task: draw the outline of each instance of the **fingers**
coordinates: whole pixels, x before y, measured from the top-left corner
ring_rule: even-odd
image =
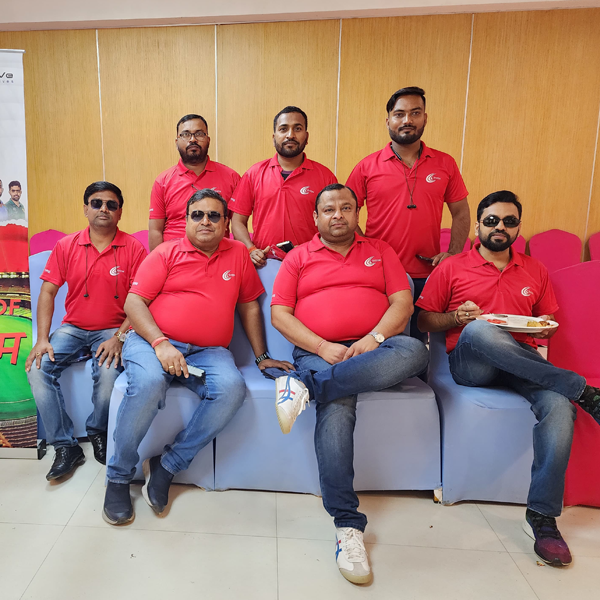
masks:
[[[181,370],[184,375],[185,378],[189,378],[189,373],[187,363],[185,359],[182,354],[182,356],[180,362]]]
[[[348,348],[345,353],[342,359],[342,361],[344,361],[352,357],[356,354],[356,349],[354,344]]]
[[[109,355],[109,353],[107,349],[101,344],[98,348],[97,352],[96,353],[96,358],[100,357],[99,358],[98,361],[98,365],[101,366],[103,365]]]
[[[54,347],[50,346],[47,351],[47,352],[49,359],[53,362],[55,362],[55,360],[53,348]],[[41,358],[43,354],[43,352],[42,352],[39,357],[38,369],[41,365]]]
[[[26,360],[25,367],[26,372],[29,372],[33,363],[34,357],[34,355],[33,350],[29,355]]]

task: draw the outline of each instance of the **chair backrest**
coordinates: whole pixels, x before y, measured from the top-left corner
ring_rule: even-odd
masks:
[[[141,230],[139,231],[132,234],[132,235],[141,242],[144,246],[147,252],[149,252],[149,231],[147,230]]]
[[[579,237],[571,233],[558,229],[553,229],[534,235],[529,241],[529,248],[531,256],[541,261],[547,268],[550,273],[566,267],[580,263],[581,259],[582,242]]]
[[[559,367],[572,370],[589,379],[600,378],[600,358],[597,344],[600,337],[600,260],[581,263],[551,273],[551,281],[560,307],[555,316],[559,324],[557,332],[550,340],[547,359]]]
[[[442,228],[440,231],[440,252],[447,252],[449,248],[451,236],[451,228]],[[465,252],[469,251],[471,248],[471,240],[467,237],[462,251]]]
[[[591,260],[600,260],[600,232],[593,234],[589,239],[589,246],[590,256]]]
[[[60,231],[52,229],[50,229],[34,234],[31,238],[29,244],[29,254],[31,255],[39,253],[44,251],[53,249],[57,241],[66,236],[66,234]]]
[[[30,285],[32,320],[32,326],[33,344],[37,339],[37,306],[41,288],[43,282],[40,278],[43,272],[51,252],[50,249],[30,256],[29,261]],[[59,290],[55,298],[53,315],[50,332],[52,332],[59,327],[66,313],[65,308],[65,301],[68,288],[66,282]]]
[[[519,235],[513,244],[512,247],[514,250],[520,253],[525,254],[526,250],[526,242],[525,238],[521,235]]]

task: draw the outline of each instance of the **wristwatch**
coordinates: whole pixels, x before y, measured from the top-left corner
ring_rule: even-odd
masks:
[[[269,352],[266,352],[261,355],[257,357],[256,357],[255,361],[256,365],[258,365],[263,361],[271,358],[270,357],[268,353]]]
[[[385,337],[382,334],[375,331],[373,331],[368,334],[372,336],[374,336],[373,337],[377,343],[381,344],[382,343],[385,341]]]
[[[118,331],[113,335],[120,341],[118,342],[124,343],[127,336],[127,332],[122,332]]]

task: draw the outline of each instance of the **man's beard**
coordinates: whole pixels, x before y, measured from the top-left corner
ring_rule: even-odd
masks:
[[[284,144],[279,144],[275,143],[276,153],[286,158],[293,158],[299,155],[303,152],[306,145],[306,141],[304,144],[296,143],[298,144],[287,149],[285,146],[285,141]]]
[[[200,164],[205,161],[208,152],[208,148],[204,149],[200,145],[189,145],[184,149],[178,148],[182,161],[186,164],[196,165]],[[192,154],[188,154],[188,149],[192,148],[197,147],[200,151],[196,153]]]
[[[409,145],[417,141],[422,137],[425,127],[424,125],[421,129],[416,128],[411,131],[401,134],[397,131],[391,130],[393,129],[388,129],[390,137],[393,141],[400,145]]]
[[[511,236],[507,233],[507,239],[503,240],[492,240],[492,236],[498,234],[498,232],[494,231],[486,237],[482,237],[481,231],[478,236],[481,243],[485,248],[493,252],[502,252],[509,248],[514,242],[516,238],[511,240]]]

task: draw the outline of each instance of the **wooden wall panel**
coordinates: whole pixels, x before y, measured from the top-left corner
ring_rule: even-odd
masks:
[[[587,246],[587,242],[590,236],[600,231],[600,159],[597,153],[596,158],[595,170],[591,194],[591,200],[589,210],[589,218],[587,222],[587,233],[585,241],[586,243],[584,250],[586,260],[589,260],[589,250]]]
[[[242,173],[255,162],[271,157],[275,153],[272,141],[272,119],[286,105],[298,106],[307,113],[310,136],[306,155],[334,170],[339,36],[339,21],[318,21],[240,25],[227,25],[218,27],[218,88],[219,160]]]
[[[91,182],[102,179],[102,161],[95,31],[39,31],[35,32],[0,32],[0,47],[25,50],[24,63],[26,124],[28,171],[29,235],[52,227],[69,233],[83,228],[86,224],[81,207],[83,203],[83,191]]]
[[[481,14],[475,16],[471,77],[463,170],[474,204],[492,191],[510,189],[519,195],[524,205],[523,235],[527,238],[538,232],[559,227],[584,237],[600,96],[600,10],[583,10]]]
[[[178,162],[179,156],[175,144],[177,122],[181,116],[191,113],[201,114],[208,121],[212,144],[210,155],[214,159],[215,133],[215,58],[214,26],[145,28],[99,31],[99,46],[106,178],[121,187],[126,201],[121,225],[124,230],[130,232],[148,228],[148,213],[151,187],[158,173]]]

